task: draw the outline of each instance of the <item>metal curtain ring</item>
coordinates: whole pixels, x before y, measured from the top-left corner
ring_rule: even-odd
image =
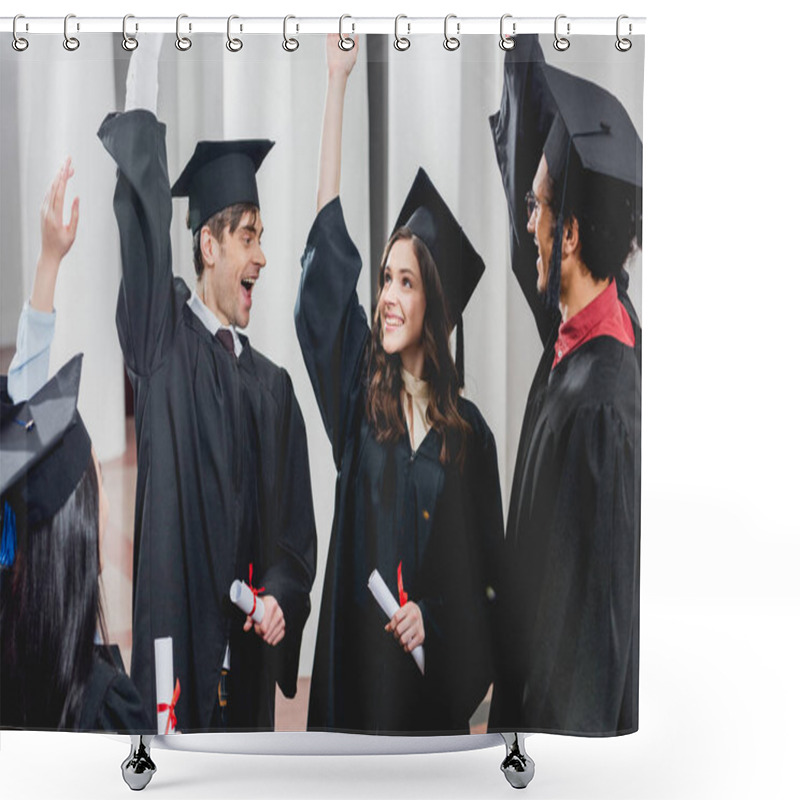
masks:
[[[570,47],[570,42],[568,38],[559,35],[558,28],[559,20],[568,18],[565,14],[560,14],[555,17],[554,26],[554,42],[553,44],[554,48],[560,52],[566,51]],[[566,31],[568,36],[570,32],[570,23],[567,22]]]
[[[74,19],[77,15],[73,14],[67,14],[64,19],[64,36],[63,47],[70,52],[77,50],[80,45],[80,41],[75,37],[70,36],[68,30],[68,23],[70,19]],[[79,30],[79,23],[76,23],[76,29]]]
[[[618,51],[622,52],[626,52],[631,49],[632,43],[630,39],[621,37],[620,34],[620,24],[623,19],[628,19],[628,15],[621,15],[617,18],[616,29],[616,39],[615,46]],[[632,27],[630,23],[628,23],[628,34],[632,34]]]
[[[355,45],[355,40],[350,36],[345,36],[343,32],[343,24],[345,19],[352,19],[351,15],[345,14],[340,17],[339,24],[339,40],[338,45],[341,50],[346,51],[352,50]],[[355,32],[355,24],[352,22],[352,32]]]
[[[180,31],[180,24],[182,19],[188,18],[188,14],[179,14],[176,19],[176,36],[175,47],[181,51],[186,51],[192,47],[192,40],[187,36],[183,36]],[[189,23],[189,30],[191,33],[191,23]]]
[[[448,33],[448,25],[450,19],[456,19],[456,14],[448,14],[444,20],[444,38],[443,45],[445,49],[451,52],[457,50],[460,46],[460,39],[456,37],[460,34],[460,22],[456,22],[456,36],[451,37]]]
[[[407,19],[406,15],[402,14],[395,17],[395,36],[394,47],[399,51],[404,51],[409,49],[411,45],[410,39],[408,38],[399,36],[399,21],[402,19]],[[410,35],[410,23],[407,22],[407,35]]]
[[[506,19],[512,18],[512,14],[504,14],[500,20],[500,37],[499,46],[501,50],[506,51],[513,50],[516,44],[516,41],[514,37],[516,34],[516,23],[512,21],[512,33],[508,35],[504,33],[504,24]]]
[[[241,50],[243,46],[243,43],[241,39],[231,36],[231,21],[240,18],[236,15],[232,15],[228,17],[227,26],[227,35],[226,48],[231,52],[237,52]],[[242,30],[242,26],[240,24],[240,31]]]
[[[299,48],[299,41],[295,38],[289,37],[287,32],[289,20],[293,20],[297,18],[291,15],[287,15],[284,19],[283,30],[283,38],[284,40],[282,44],[283,49],[288,52],[293,52]],[[296,32],[299,31],[299,24],[296,27]]]
[[[130,14],[126,14],[123,18],[122,27],[122,38],[121,45],[124,50],[130,52],[136,49],[139,43],[135,36],[130,36],[127,32],[127,21],[134,18],[134,15]],[[135,23],[135,30],[138,31],[138,23]]]
[[[22,52],[28,48],[29,44],[28,40],[26,38],[20,37],[17,31],[17,26],[18,20],[26,18],[22,14],[18,14],[13,19],[12,32],[13,36],[12,43],[12,47],[18,52]],[[27,22],[26,24],[26,31],[27,29]]]

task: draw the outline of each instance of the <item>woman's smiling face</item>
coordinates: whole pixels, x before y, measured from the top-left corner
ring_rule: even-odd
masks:
[[[421,370],[423,363],[422,335],[426,309],[426,299],[419,265],[411,238],[402,238],[395,241],[391,249],[384,268],[383,283],[378,306],[381,329],[381,340],[385,351],[390,354],[400,354],[406,369],[415,373]],[[419,361],[419,370],[408,368]]]

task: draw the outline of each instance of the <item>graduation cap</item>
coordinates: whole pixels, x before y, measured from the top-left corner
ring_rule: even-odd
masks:
[[[542,314],[535,305],[535,246],[525,229],[528,222],[523,190],[529,187],[543,153],[547,161],[549,174],[556,189],[556,206],[560,205],[550,263],[547,299],[552,306],[557,307],[560,288],[560,269],[564,202],[570,175],[580,174],[586,192],[593,192],[593,183],[611,179],[638,189],[642,184],[642,143],[625,109],[614,95],[592,82],[546,64],[536,36],[517,37],[517,47],[506,54],[503,101],[499,112],[490,119],[498,162],[503,178],[512,224],[512,264],[542,331]],[[525,263],[518,257],[525,251]]]
[[[457,348],[456,363],[461,385],[463,385],[463,359],[462,314],[485,270],[484,262],[474,248],[444,200],[423,168],[419,168],[393,229],[393,234],[399,227],[405,227],[424,242],[431,254],[436,265],[451,323],[457,327]]]
[[[201,141],[197,143],[194,153],[171,190],[172,197],[189,197],[189,226],[194,234],[212,216],[225,208],[238,203],[247,203],[259,206],[259,201],[255,175],[264,159],[275,143],[270,140]]]
[[[83,355],[79,354],[72,359],[29,400],[12,405],[3,404],[0,419],[0,494],[4,499],[2,550],[4,554],[2,566],[9,566],[13,561],[16,515],[24,513],[29,527],[34,527],[51,518],[67,501],[85,472],[91,456],[91,441],[77,409],[77,403]]]

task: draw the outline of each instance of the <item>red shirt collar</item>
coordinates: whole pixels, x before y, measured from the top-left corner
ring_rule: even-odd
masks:
[[[618,297],[615,279],[612,279],[608,287],[588,305],[568,320],[560,325],[555,347],[554,367],[558,364],[569,354],[591,339],[600,336],[610,336],[628,346],[633,347],[635,342],[633,327],[629,316]]]

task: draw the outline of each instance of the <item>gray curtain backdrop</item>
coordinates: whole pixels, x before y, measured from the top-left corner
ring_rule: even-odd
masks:
[[[426,169],[486,263],[486,273],[464,315],[466,395],[477,403],[496,436],[504,504],[508,499],[522,414],[541,347],[531,314],[509,268],[507,211],[487,120],[500,106],[504,60],[495,36],[465,36],[458,52],[445,52],[439,36],[414,36],[411,51],[397,52],[386,37],[364,43],[348,87],[345,111],[341,197],[348,227],[365,263],[358,289],[364,308],[372,309],[377,260],[419,165]],[[82,198],[77,243],[64,262],[55,300],[58,316],[51,372],[77,351],[86,352],[80,407],[102,460],[119,456],[125,449],[123,367],[114,321],[120,272],[117,227],[111,210],[116,170],[95,135],[106,112],[123,108],[128,55],[119,46],[118,35],[83,35],[79,51],[66,53],[60,36],[38,37],[25,54],[0,47],[0,176],[3,180],[0,195],[0,347],[13,348],[18,312],[30,292],[39,245],[39,207],[53,177],[66,155],[72,155],[76,171],[69,195]],[[310,674],[334,501],[335,476],[330,451],[294,333],[293,309],[300,272],[299,259],[314,218],[319,145],[326,81],[324,38],[306,35],[296,53],[283,52],[279,37],[248,37],[240,53],[228,53],[221,35],[196,35],[191,50],[179,53],[166,35],[160,59],[158,116],[166,123],[170,178],[174,181],[200,139],[267,137],[277,142],[258,174],[267,264],[256,287],[248,334],[254,346],[290,372],[307,426],[319,544],[318,574],[301,657],[301,674]],[[613,49],[614,37],[573,37],[570,49],[561,55],[545,44],[547,59],[611,89],[626,105],[641,135],[643,43],[624,55]],[[172,229],[174,271],[193,286],[191,236],[185,225],[186,199],[174,202]],[[641,313],[641,266],[637,256],[631,266],[633,301]]]

